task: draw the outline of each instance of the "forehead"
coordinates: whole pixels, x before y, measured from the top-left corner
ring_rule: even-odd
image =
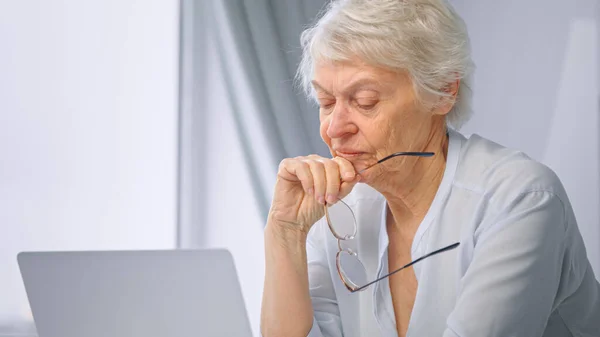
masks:
[[[349,87],[363,86],[380,87],[397,86],[408,79],[404,72],[394,71],[370,65],[359,61],[353,60],[351,61],[320,61],[315,63],[313,82],[314,89],[320,89],[328,91],[342,91]]]

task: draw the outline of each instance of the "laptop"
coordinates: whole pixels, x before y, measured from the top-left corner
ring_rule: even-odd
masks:
[[[37,252],[23,252],[18,255],[19,266],[37,329],[39,337],[126,337],[251,336],[251,329],[233,259],[230,253],[223,249],[201,250],[121,251]]]

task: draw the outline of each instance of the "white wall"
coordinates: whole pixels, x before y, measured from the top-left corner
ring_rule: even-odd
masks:
[[[599,26],[600,1],[594,0],[531,0],[525,1],[451,0],[467,23],[473,46],[473,56],[477,67],[474,92],[474,117],[464,130],[466,134],[474,132],[508,146],[524,150],[532,157],[550,166],[559,175],[570,197],[596,276],[600,278],[600,130],[599,109],[600,87],[598,77],[600,73]]]
[[[29,310],[16,261],[16,253],[26,250],[121,249],[174,248],[176,236],[177,91],[178,53],[178,0],[44,1],[0,1],[0,328],[0,335],[16,322],[29,319]]]

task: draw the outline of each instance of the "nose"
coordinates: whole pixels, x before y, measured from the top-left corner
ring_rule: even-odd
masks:
[[[338,102],[332,112],[329,116],[329,124],[326,132],[328,137],[332,139],[340,138],[349,134],[357,133],[357,127],[352,121],[350,112],[344,104]]]

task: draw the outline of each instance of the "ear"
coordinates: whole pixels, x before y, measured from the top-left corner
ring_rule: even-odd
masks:
[[[457,97],[460,86],[460,78],[455,81],[447,84],[442,90],[450,96],[440,97],[440,104],[433,110],[434,114],[439,115],[445,115],[449,113],[454,105]]]

